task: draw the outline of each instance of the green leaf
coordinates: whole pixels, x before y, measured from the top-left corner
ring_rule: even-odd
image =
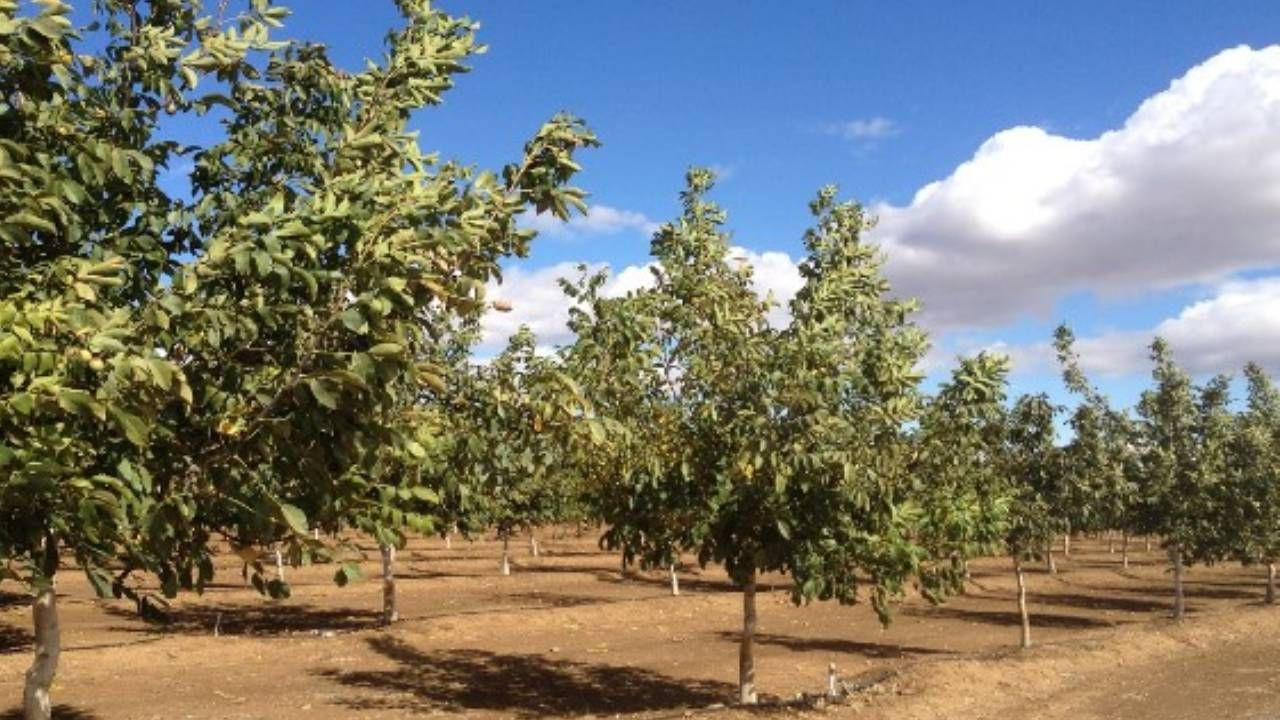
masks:
[[[340,313],[339,318],[344,326],[351,331],[360,334],[365,334],[368,330],[368,323],[364,316],[357,307],[349,307]]]
[[[85,574],[98,598],[103,599],[114,598],[114,593],[113,589],[114,583],[114,578],[107,572],[100,568],[89,566],[85,568]]]
[[[415,486],[410,489],[413,497],[419,500],[430,503],[439,503],[440,499],[439,495],[432,489],[422,486]]]
[[[307,380],[307,384],[313,396],[320,405],[331,410],[337,409],[338,405],[339,396],[332,384],[325,380],[317,378],[311,378]]]
[[[305,536],[309,534],[309,529],[306,514],[299,508],[293,505],[286,503],[280,503],[279,508],[280,516],[290,530],[299,535]]]
[[[142,448],[146,445],[149,432],[146,423],[137,416],[116,405],[108,405],[108,410],[112,418],[130,442]]]
[[[166,361],[153,358],[148,360],[148,366],[153,377],[156,385],[162,389],[167,390],[173,385],[173,367]]]

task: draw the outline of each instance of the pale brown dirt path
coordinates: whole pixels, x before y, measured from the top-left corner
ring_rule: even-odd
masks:
[[[835,716],[887,720],[923,720],[927,718],[970,718],[977,720],[1274,720],[1280,717],[1280,647],[1275,640],[1280,618],[1275,609],[1243,608],[1196,618],[1180,625],[1156,621],[1145,626],[1112,631],[1084,641],[1063,643],[999,657],[917,665],[849,707],[834,710]]]
[[[167,629],[146,628],[123,604],[93,601],[80,574],[68,570],[60,582],[67,647],[54,695],[75,720],[151,719],[238,720],[286,718],[371,720],[410,717],[678,717],[732,697],[741,602],[718,568],[683,573],[686,595],[669,598],[663,573],[619,580],[616,555],[599,552],[592,538],[546,538],[547,557],[529,558],[520,547],[514,576],[498,577],[496,543],[457,543],[450,551],[438,540],[415,540],[402,557],[402,611],[407,620],[387,632],[375,626],[380,584],[369,580],[341,590],[329,583],[332,567],[293,571],[294,598],[269,604],[242,587],[229,557],[219,572],[220,584],[203,597],[183,597]],[[1140,554],[1128,572],[1098,543],[1083,543],[1056,578],[1037,572],[1030,577],[1035,639],[1045,645],[1027,654],[1008,652],[1018,633],[1008,560],[976,562],[970,594],[938,608],[913,599],[902,605],[891,628],[881,630],[868,608],[818,604],[800,609],[790,606],[781,578],[762,596],[758,678],[762,691],[786,696],[819,689],[829,661],[847,675],[897,668],[904,674],[876,694],[858,717],[903,720],[943,717],[1035,718],[1149,717],[1107,714],[1107,704],[1140,691],[1143,677],[1164,694],[1183,690],[1185,675],[1240,658],[1215,684],[1239,687],[1240,712],[1264,712],[1242,704],[1273,680],[1256,667],[1277,666],[1265,645],[1280,626],[1280,608],[1259,610],[1259,572],[1231,566],[1195,569],[1188,578],[1192,620],[1179,628],[1160,621],[1168,606],[1168,583],[1159,554]],[[20,695],[21,674],[28,662],[27,609],[0,591],[0,719]],[[1160,658],[1195,658],[1195,652],[1213,654],[1181,671]],[[1239,639],[1258,644],[1256,651],[1223,650]],[[707,714],[713,720],[740,716],[730,709]],[[1198,692],[1177,703],[1192,708]],[[220,612],[222,635],[211,636]],[[1254,718],[1210,713],[1196,717]]]

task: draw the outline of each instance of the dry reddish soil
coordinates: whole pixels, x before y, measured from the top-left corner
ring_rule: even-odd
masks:
[[[185,596],[174,604],[168,624],[147,625],[127,602],[96,601],[80,573],[67,569],[59,582],[65,652],[54,692],[63,719],[399,718],[408,716],[519,717],[614,715],[727,718],[779,715],[875,718],[1073,718],[1280,718],[1280,609],[1262,606],[1261,572],[1233,565],[1193,569],[1188,576],[1190,619],[1178,624],[1166,620],[1170,586],[1161,554],[1136,548],[1130,571],[1099,541],[1076,542],[1054,577],[1037,570],[1028,576],[1036,649],[1014,650],[1018,623],[1008,560],[976,562],[968,594],[937,608],[915,598],[902,603],[890,628],[882,629],[867,606],[791,606],[781,577],[762,593],[757,678],[761,691],[785,698],[822,689],[830,662],[844,678],[868,685],[846,705],[815,710],[792,706],[747,712],[719,705],[734,697],[740,599],[718,568],[681,572],[683,595],[671,598],[664,573],[619,575],[617,556],[597,550],[592,537],[545,537],[542,558],[518,546],[513,576],[499,576],[497,543],[416,539],[400,556],[401,623],[388,630],[376,626],[380,595],[374,551],[363,569],[370,578],[343,589],[331,584],[331,565],[287,571],[295,592],[289,601],[267,602],[242,585],[234,557],[225,557],[217,584],[203,596]],[[15,718],[30,647],[26,598],[0,592],[0,720]]]

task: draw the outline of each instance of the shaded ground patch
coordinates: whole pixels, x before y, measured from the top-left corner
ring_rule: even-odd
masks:
[[[386,709],[409,713],[499,711],[519,717],[533,717],[637,712],[703,706],[731,697],[732,685],[673,678],[644,669],[550,659],[530,654],[503,654],[480,650],[421,651],[398,639],[386,636],[368,639],[369,648],[398,664],[398,668],[380,671],[323,671],[318,674],[342,685],[363,691],[358,696],[338,702],[353,709]]]
[[[308,605],[265,603],[258,606],[248,607],[241,605],[209,605],[173,608],[165,611],[163,618],[143,625],[120,626],[114,629],[130,632],[156,632],[168,634],[189,634],[212,635],[216,630],[219,635],[247,635],[268,636],[326,632],[349,632],[374,628],[380,624],[380,615],[375,611],[345,607],[323,608]],[[106,613],[123,618],[140,619],[138,614],[132,610],[113,606],[105,606]]]
[[[892,643],[877,643],[838,638],[809,638],[767,633],[758,633],[755,637],[755,642],[762,645],[780,646],[795,652],[822,652],[858,655],[874,659],[901,658],[917,655],[947,655],[953,652],[942,649]],[[741,636],[736,632],[722,632],[718,634],[724,640],[737,642]]]

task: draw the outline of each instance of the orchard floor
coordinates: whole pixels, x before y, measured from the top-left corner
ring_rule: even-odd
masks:
[[[287,602],[268,602],[242,587],[232,556],[219,571],[219,583],[202,597],[185,596],[175,604],[167,626],[146,625],[128,603],[95,601],[81,573],[65,569],[59,584],[64,652],[54,693],[63,719],[361,719],[440,716],[498,718],[611,716],[741,718],[800,715],[898,720],[908,718],[1127,718],[1280,718],[1280,609],[1261,606],[1261,571],[1232,565],[1192,569],[1188,578],[1190,617],[1179,625],[1166,620],[1170,587],[1161,554],[1136,551],[1128,572],[1100,541],[1077,542],[1055,577],[1038,569],[1028,575],[1036,649],[1017,652],[1018,621],[1008,560],[976,562],[969,594],[934,608],[916,598],[902,603],[889,630],[881,629],[869,607],[822,604],[792,608],[782,578],[762,588],[756,674],[761,691],[788,698],[823,688],[829,662],[845,677],[870,683],[849,705],[816,710],[788,708],[745,711],[719,705],[733,698],[741,601],[718,568],[681,573],[683,595],[670,597],[665,573],[619,576],[616,555],[597,551],[593,538],[546,537],[541,558],[516,545],[514,575],[497,575],[498,544],[417,539],[399,557],[402,622],[387,631],[376,625],[381,592],[374,551],[364,569],[368,579],[343,589],[331,585],[332,566],[289,571],[295,593]],[[0,719],[16,718],[23,671],[29,661],[28,607],[21,596],[0,592]]]

